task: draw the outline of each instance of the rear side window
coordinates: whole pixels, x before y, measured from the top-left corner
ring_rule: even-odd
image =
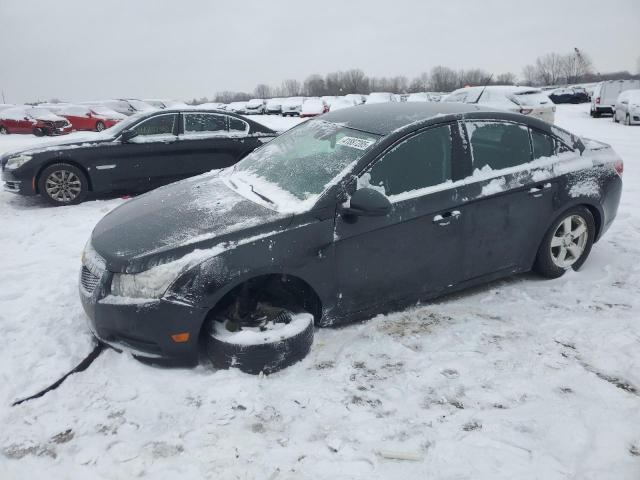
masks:
[[[533,150],[533,160],[540,158],[545,157],[552,157],[555,153],[555,142],[553,138],[547,135],[531,129],[531,135]]]
[[[532,159],[529,137],[529,129],[525,126],[519,124],[507,122],[492,122],[467,122],[466,126],[471,146],[473,162],[473,169],[484,169],[488,167],[494,171],[517,166],[528,162]]]
[[[363,175],[359,181],[360,186],[369,186],[382,189],[386,195],[391,196],[406,192],[440,184],[451,179],[452,147],[451,129],[449,125],[429,129],[411,137],[397,145],[377,161],[370,170]]]
[[[226,119],[224,115],[197,113],[184,113],[184,134],[226,132]]]
[[[248,132],[249,128],[249,125],[245,122],[237,118],[233,117],[229,117],[229,130],[233,132]]]

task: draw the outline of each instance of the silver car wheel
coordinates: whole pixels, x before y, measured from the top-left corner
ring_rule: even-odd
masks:
[[[73,172],[66,170],[56,170],[47,177],[45,184],[47,194],[53,199],[61,203],[69,203],[76,199],[80,193],[82,188],[82,183],[79,177]]]
[[[570,268],[582,255],[588,242],[589,236],[588,226],[584,218],[579,215],[571,215],[563,220],[558,226],[551,239],[550,246],[550,252],[553,263],[558,267],[565,269]]]

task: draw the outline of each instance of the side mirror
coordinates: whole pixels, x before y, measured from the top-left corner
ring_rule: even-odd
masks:
[[[137,132],[136,132],[132,130],[125,130],[121,135],[121,142],[123,143],[127,143],[137,136],[138,136]]]
[[[371,188],[362,188],[353,193],[350,200],[350,206],[342,209],[342,214],[349,216],[384,216],[391,212],[392,208],[392,204],[386,196],[380,192]]]

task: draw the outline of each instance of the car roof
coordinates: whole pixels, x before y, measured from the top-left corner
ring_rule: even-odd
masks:
[[[416,122],[438,116],[455,115],[489,110],[474,104],[430,102],[417,103],[411,102],[390,102],[375,104],[367,104],[339,110],[322,115],[321,119],[329,122],[342,124],[347,127],[385,136],[397,130]]]

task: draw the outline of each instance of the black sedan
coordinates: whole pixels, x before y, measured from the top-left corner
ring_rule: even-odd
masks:
[[[218,366],[236,365],[249,371],[273,371],[306,354],[315,325],[331,325],[359,319],[530,269],[552,278],[583,265],[594,242],[601,238],[616,216],[622,188],[622,161],[608,145],[580,138],[545,122],[518,114],[487,110],[475,105],[447,103],[386,103],[339,110],[301,124],[244,158],[232,169],[172,184],[127,202],[107,215],[95,227],[83,257],[79,290],[91,329],[100,340],[145,358],[197,360],[198,346],[204,343]]]
[[[135,115],[98,135],[7,154],[0,159],[5,190],[24,195],[41,195],[53,205],[77,204],[84,200],[89,192],[99,193],[116,192],[140,192],[212,170],[231,166],[259,146],[273,138],[277,134],[265,126],[240,116],[224,111],[184,110],[165,110]]]

